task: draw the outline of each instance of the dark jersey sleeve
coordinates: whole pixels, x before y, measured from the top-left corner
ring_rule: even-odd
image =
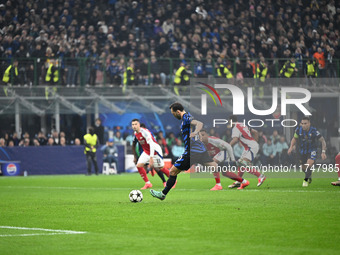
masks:
[[[322,136],[320,132],[316,129],[315,130],[315,135],[317,139],[320,139]]]

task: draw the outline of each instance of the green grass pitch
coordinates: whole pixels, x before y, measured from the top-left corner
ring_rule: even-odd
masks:
[[[244,191],[226,189],[231,180],[222,179],[224,191],[210,191],[215,179],[191,178],[189,174],[179,174],[177,187],[171,191],[164,201],[157,200],[149,195],[149,190],[143,191],[144,199],[141,203],[130,203],[128,193],[133,189],[141,189],[143,182],[138,174],[125,174],[114,176],[84,176],[80,175],[54,176],[0,177],[0,254],[118,254],[288,254],[337,254],[340,249],[340,188],[331,186],[330,182],[336,179],[315,178],[308,188],[301,187],[302,179],[267,179],[261,188],[256,187],[257,179],[250,178],[251,184]],[[162,186],[160,179],[156,176],[150,178],[156,190],[160,190]],[[81,231],[86,233],[57,232],[56,230]],[[17,227],[10,229],[5,226]]]

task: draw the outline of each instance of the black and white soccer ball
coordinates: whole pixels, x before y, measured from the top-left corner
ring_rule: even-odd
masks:
[[[130,201],[135,203],[137,202],[141,202],[143,199],[143,195],[141,191],[137,190],[132,190],[129,195],[129,197]]]

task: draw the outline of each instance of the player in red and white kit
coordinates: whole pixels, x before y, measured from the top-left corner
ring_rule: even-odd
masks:
[[[232,129],[232,136],[231,134],[232,139],[229,145],[233,146],[240,141],[244,148],[243,152],[240,159],[238,161],[239,169],[238,174],[241,178],[245,171],[254,175],[258,178],[258,187],[262,185],[266,178],[265,176],[252,167],[252,162],[256,156],[259,150],[259,144],[257,143],[258,135],[257,131],[253,129],[249,130],[249,128],[241,123],[237,123],[237,116],[233,115],[229,117],[229,123],[231,123]],[[231,185],[229,185],[229,189],[230,188],[240,187],[237,189],[242,189],[243,184],[236,181]]]
[[[137,119],[133,119],[131,123],[132,127],[135,136],[138,140],[139,144],[142,146],[143,152],[140,156],[138,160],[134,158],[138,171],[145,182],[145,186],[140,189],[147,189],[153,187],[147,176],[146,171],[144,167],[148,162],[150,169],[154,168],[157,171],[162,171],[169,178],[169,171],[164,166],[163,155],[162,150],[160,146],[155,139],[149,130],[140,126],[140,121]]]
[[[227,167],[231,166],[230,162],[235,162],[235,158],[232,147],[226,142],[216,137],[209,136],[206,130],[201,130],[199,134],[200,134],[200,139],[206,147],[209,154],[217,164],[221,167],[225,166]],[[249,183],[249,181],[245,180],[234,173],[230,171],[223,171],[223,175],[231,179],[245,184],[243,187],[246,187]],[[220,180],[220,172],[213,172],[215,178],[216,184],[211,190],[222,190],[222,186]]]
[[[338,181],[332,182],[330,183],[334,186],[340,186],[340,151],[335,158],[335,168],[337,172],[338,176]]]

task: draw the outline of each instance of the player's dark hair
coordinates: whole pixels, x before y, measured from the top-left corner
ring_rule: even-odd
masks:
[[[144,123],[140,123],[140,127],[146,128],[146,125]]]
[[[310,121],[310,118],[306,116],[305,115],[302,119],[302,120],[306,120]]]
[[[237,123],[237,116],[236,115],[232,115],[229,117],[229,121],[230,120],[235,123],[236,121]]]
[[[200,132],[204,132],[208,133],[207,130],[203,129],[201,129]]]
[[[174,102],[176,103],[172,103],[169,108],[170,109],[171,109],[175,112],[178,110],[183,111],[184,109],[183,105],[178,102]]]
[[[131,123],[136,121],[140,123],[140,120],[136,118],[132,120]]]

